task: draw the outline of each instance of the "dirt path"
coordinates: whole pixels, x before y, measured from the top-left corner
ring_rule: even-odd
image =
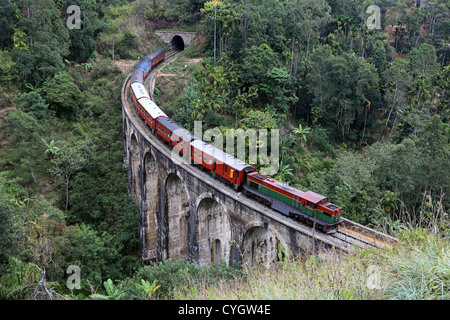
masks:
[[[175,77],[178,75],[172,74],[165,74],[161,73],[161,70],[158,70],[158,72],[156,74],[157,77],[164,76],[168,76]]]
[[[115,65],[119,67],[122,72],[123,73],[127,73],[131,71],[134,66],[139,60],[125,60],[121,59],[113,62]]]

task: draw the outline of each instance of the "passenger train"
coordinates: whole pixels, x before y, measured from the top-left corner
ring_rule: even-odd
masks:
[[[315,222],[316,227],[326,233],[330,234],[336,232],[342,222],[340,207],[329,202],[326,197],[311,191],[304,192],[290,186],[284,182],[280,182],[256,172],[254,167],[193,136],[189,131],[180,126],[167,116],[151,99],[144,85],[144,80],[152,69],[165,59],[165,50],[160,48],[144,58],[134,68],[130,77],[131,86],[130,90],[131,98],[137,112],[148,126],[153,134],[167,143],[171,148],[175,148],[183,155],[186,151],[192,163],[197,165],[208,171],[215,173],[215,177],[241,191],[247,196],[257,200],[286,215],[310,224]]]

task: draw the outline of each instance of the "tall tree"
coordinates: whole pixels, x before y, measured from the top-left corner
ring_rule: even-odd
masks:
[[[57,74],[52,78],[45,81],[42,90],[45,94],[44,97],[50,108],[55,111],[58,116],[68,118],[68,119],[75,118],[80,104],[82,95],[81,92],[68,72],[64,71]]]
[[[393,115],[393,120],[391,126],[392,130],[398,120],[400,115],[404,112],[408,105],[407,94],[408,94],[408,90],[412,83],[412,78],[408,70],[408,61],[401,59],[397,59],[388,65],[383,73],[383,77],[385,85],[385,91],[384,98],[386,107],[385,111],[389,110],[386,122],[386,127],[391,122],[391,118]]]
[[[436,50],[433,46],[427,43],[422,43],[418,48],[414,48],[410,53],[409,56],[411,64],[411,70],[415,76],[420,76],[428,78],[434,77],[437,73],[439,69],[439,64],[437,60]]]
[[[93,146],[88,145],[88,141],[80,140],[76,142],[67,142],[63,145],[61,145],[60,150],[51,161],[51,165],[49,172],[55,177],[59,184],[64,186],[65,211],[69,210],[69,190],[73,183],[73,179],[76,173],[82,170],[88,164],[89,158],[89,148]]]

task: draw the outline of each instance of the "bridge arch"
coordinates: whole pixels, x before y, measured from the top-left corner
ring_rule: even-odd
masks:
[[[229,263],[230,253],[231,231],[230,217],[224,204],[210,193],[204,193],[198,197],[196,202],[198,225],[197,235],[198,247],[198,256],[196,260],[202,265],[207,265],[213,262],[219,263],[223,261],[227,264]]]
[[[242,262],[250,266],[258,264],[262,264],[269,267],[278,260],[278,256],[280,248],[288,249],[286,242],[281,239],[271,227],[261,222],[252,222],[247,225],[247,230],[244,235],[242,246]]]
[[[162,245],[165,250],[163,250],[163,259],[171,258],[172,260],[185,259],[187,255],[188,239],[189,200],[189,194],[183,180],[175,173],[170,173],[165,182],[165,200],[166,198],[165,208],[164,223],[166,231],[162,233],[163,237]]]

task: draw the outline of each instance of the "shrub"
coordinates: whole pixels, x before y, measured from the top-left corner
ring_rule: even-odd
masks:
[[[143,280],[153,283],[156,279],[156,285],[162,285],[154,295],[159,299],[173,299],[177,291],[182,290],[188,290],[195,287],[199,283],[211,285],[219,279],[224,280],[229,280],[235,277],[243,274],[243,272],[237,265],[227,266],[224,262],[220,263],[213,263],[209,266],[197,266],[193,263],[182,260],[173,261],[169,259],[162,262],[152,264],[144,267],[137,271],[134,277],[123,280],[120,284],[120,289],[125,292],[124,299],[148,299],[144,292],[136,288],[135,284],[141,284]]]

